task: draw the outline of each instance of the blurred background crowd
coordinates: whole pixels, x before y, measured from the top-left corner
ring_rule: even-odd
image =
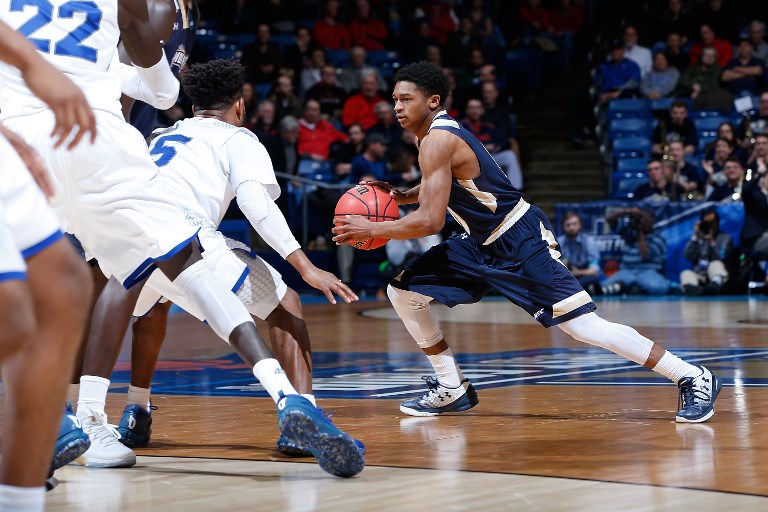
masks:
[[[245,127],[255,133],[268,151],[283,188],[280,203],[296,235],[318,264],[334,270],[360,293],[380,294],[381,285],[411,258],[441,239],[391,243],[377,251],[359,251],[330,243],[333,210],[339,195],[353,183],[373,177],[407,188],[419,182],[416,140],[395,121],[391,96],[394,73],[406,63],[426,59],[441,65],[453,88],[446,110],[484,143],[514,185],[548,213],[559,230],[564,261],[592,293],[701,294],[763,292],[768,254],[768,184],[765,177],[768,154],[768,44],[765,39],[768,10],[762,1],[737,0],[198,0],[200,17],[189,64],[215,58],[238,58],[247,70]],[[222,227],[229,235],[260,245],[234,206]],[[192,113],[190,103],[182,96],[174,107],[158,115],[157,126],[166,126]],[[462,230],[448,217],[442,238]]]

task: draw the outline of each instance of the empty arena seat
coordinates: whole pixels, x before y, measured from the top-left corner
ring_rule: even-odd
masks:
[[[614,158],[633,158],[646,157],[650,155],[651,141],[646,137],[626,137],[613,140],[612,153]]]
[[[326,182],[330,182],[334,181],[334,163],[331,161],[319,161],[307,159],[303,159],[299,161],[298,171],[298,175],[308,178]]]
[[[614,139],[628,137],[649,137],[652,130],[652,125],[648,120],[635,118],[620,118],[616,119],[610,119],[608,127],[608,135],[610,139]]]
[[[611,198],[622,199],[630,199],[634,197],[634,192],[638,186],[648,182],[648,178],[646,173],[632,172],[616,172],[611,177]]]
[[[696,128],[698,133],[707,132],[716,132],[720,125],[721,124],[728,121],[728,118],[725,117],[718,113],[718,116],[693,117],[692,119]]]
[[[612,99],[608,105],[607,112],[607,118],[612,119],[637,118],[646,118],[650,116],[649,100],[642,99],[620,98]]]
[[[641,173],[645,173],[648,162],[648,158],[643,157],[635,158],[629,157],[631,158],[625,158],[617,159],[615,167],[617,172]]]
[[[251,228],[249,223],[247,220],[237,219],[227,219],[220,222],[219,230],[223,235],[229,238],[237,240],[251,247]]]

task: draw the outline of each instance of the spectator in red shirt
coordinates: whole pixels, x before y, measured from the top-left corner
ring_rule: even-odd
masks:
[[[298,148],[298,153],[301,158],[309,158],[315,160],[327,160],[329,156],[331,145],[335,143],[347,141],[347,135],[335,128],[332,124],[321,117],[321,107],[318,101],[310,99],[306,101],[304,106],[303,115],[299,121]]]
[[[385,100],[379,95],[377,82],[375,74],[371,73],[365,73],[361,80],[361,89],[359,93],[349,97],[344,105],[342,116],[343,125],[347,127],[355,123],[359,123],[366,131],[379,121],[375,113],[375,104]]]
[[[458,27],[458,19],[451,5],[443,3],[439,0],[429,0],[417,9],[414,18],[428,18],[430,27],[430,33],[441,45],[445,44],[449,35],[456,31]]]
[[[572,5],[571,0],[560,0],[559,6],[549,10],[548,15],[551,24],[556,34],[561,34],[565,32],[577,32],[583,23],[584,19],[584,14],[582,6]]]
[[[535,34],[552,31],[552,27],[548,12],[545,8],[541,6],[541,0],[525,0],[524,4],[520,6],[519,13],[521,19],[530,33]]]
[[[709,47],[715,48],[717,52],[717,61],[719,66],[724,69],[733,57],[733,48],[730,42],[717,38],[713,29],[708,24],[702,24],[700,28],[701,41],[692,47],[690,51],[690,63],[693,64],[698,61],[704,48]]]
[[[348,49],[350,46],[350,35],[347,26],[337,20],[339,5],[339,0],[327,0],[324,7],[324,16],[314,25],[314,39],[320,46],[329,49]]]
[[[356,13],[349,25],[349,30],[352,44],[361,46],[369,51],[374,50],[385,50],[388,33],[387,26],[381,21],[370,17],[370,5],[369,0],[356,0]]]

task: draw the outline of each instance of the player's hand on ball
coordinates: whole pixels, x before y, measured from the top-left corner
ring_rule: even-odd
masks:
[[[361,181],[360,184],[378,187],[385,191],[395,200],[397,204],[407,204],[406,198],[406,194],[400,190],[394,187],[387,182],[374,180],[372,181]]]
[[[330,303],[336,304],[335,294],[341,297],[347,304],[358,300],[358,296],[345,284],[336,276],[331,273],[318,268],[314,268],[301,275],[305,281],[316,289],[322,291]]]
[[[332,230],[334,236],[332,240],[338,245],[347,244],[353,244],[357,242],[363,242],[373,238],[371,231],[371,227],[373,223],[364,217],[359,215],[349,215],[341,217],[335,217],[333,221],[336,225]]]

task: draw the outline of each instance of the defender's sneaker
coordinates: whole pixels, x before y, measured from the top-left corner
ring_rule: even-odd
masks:
[[[450,412],[457,412],[470,409],[480,402],[474,388],[468,379],[464,379],[458,387],[452,388],[444,386],[433,376],[421,377],[427,383],[428,391],[422,397],[401,402],[400,408],[401,412],[413,416],[432,416]]]
[[[351,477],[361,472],[365,464],[365,460],[353,438],[342,431],[331,422],[309,401],[299,395],[289,395],[280,399],[277,405],[278,409],[278,425],[282,435],[289,441],[308,450],[316,457],[321,468],[328,473],[341,477]]]
[[[152,422],[151,411],[156,408],[151,405],[149,410],[145,409],[139,405],[133,405],[125,406],[117,431],[120,435],[120,442],[131,448],[144,447],[149,443],[151,434],[151,426]]]
[[[81,405],[78,409],[78,416],[84,429],[91,441],[91,447],[75,462],[88,467],[129,467],[135,465],[136,461],[135,453],[129,448],[119,442],[120,435],[114,425],[107,424],[107,417],[105,413],[91,410]]]
[[[714,404],[722,386],[722,381],[718,376],[704,367],[696,365],[702,371],[698,376],[681,378],[678,383],[679,391],[678,410],[675,420],[679,423],[698,423],[706,421],[714,415]]]
[[[292,457],[309,457],[313,456],[309,450],[289,440],[285,435],[281,435],[277,443],[277,450],[286,455]],[[353,439],[361,455],[365,455],[366,448],[363,442],[357,439]],[[331,418],[333,414],[325,411],[324,409],[318,407],[317,410],[330,422],[332,422]]]
[[[55,470],[74,461],[89,449],[91,442],[89,438],[82,428],[80,423],[72,409],[71,403],[68,401],[65,407],[64,414],[60,422],[60,426],[56,442],[54,455],[51,463],[50,474],[52,475]]]

